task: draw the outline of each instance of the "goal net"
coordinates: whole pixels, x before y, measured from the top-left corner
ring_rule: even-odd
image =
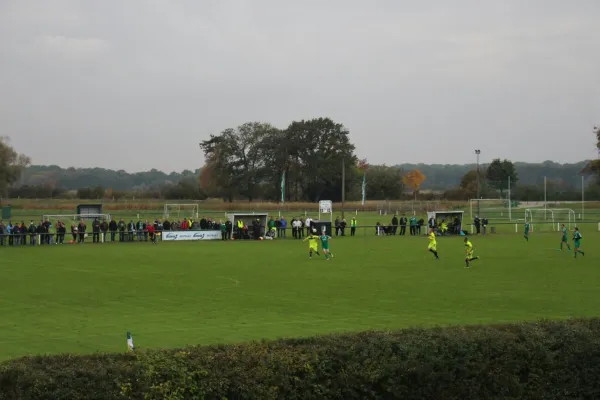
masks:
[[[486,218],[489,220],[512,220],[512,210],[510,202],[506,199],[499,198],[501,199],[469,199],[470,215],[472,220],[477,216],[480,218]]]
[[[199,218],[199,209],[198,204],[165,204],[164,209],[163,218],[168,219]]]
[[[576,226],[575,212],[571,209],[525,209],[525,221],[529,222],[531,231],[544,232],[549,232],[558,231],[561,229],[561,225],[564,224],[570,230]]]

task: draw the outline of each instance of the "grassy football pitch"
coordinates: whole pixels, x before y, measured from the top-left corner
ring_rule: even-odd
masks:
[[[585,257],[574,259],[572,253],[557,251],[559,236],[555,234],[534,234],[528,243],[518,234],[503,234],[472,238],[476,254],[482,257],[468,270],[464,268],[462,238],[438,238],[441,260],[437,261],[426,251],[427,239],[423,237],[382,237],[368,236],[333,238],[331,246],[336,258],[328,262],[322,258],[308,259],[307,244],[298,241],[159,243],[41,246],[33,248],[3,248],[0,272],[0,360],[31,354],[73,352],[118,352],[126,350],[126,332],[130,330],[139,349],[236,342],[254,339],[307,336],[335,332],[455,324],[473,324],[598,315],[600,308],[600,291],[598,243],[600,236],[589,227],[583,234],[583,250],[589,250]]]

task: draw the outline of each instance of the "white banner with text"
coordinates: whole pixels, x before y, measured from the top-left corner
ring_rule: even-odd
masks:
[[[174,231],[170,232],[162,232],[162,241],[187,241],[210,240],[220,240],[222,237],[220,231]]]

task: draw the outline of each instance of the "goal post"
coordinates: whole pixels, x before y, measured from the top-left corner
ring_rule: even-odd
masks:
[[[164,206],[163,219],[174,218],[190,218],[199,219],[199,206],[197,203],[189,204],[165,204]]]
[[[502,198],[498,198],[496,199],[470,199],[469,204],[471,220],[473,220],[477,216],[480,218],[484,217],[495,220],[502,219],[512,220],[512,208],[510,202],[510,200]]]
[[[574,210],[570,209],[558,209],[554,208],[550,209],[546,208],[538,208],[534,209],[525,209],[525,222],[529,222],[531,231],[545,232],[558,231],[561,229],[561,225],[564,224],[570,230],[576,226],[576,215]]]

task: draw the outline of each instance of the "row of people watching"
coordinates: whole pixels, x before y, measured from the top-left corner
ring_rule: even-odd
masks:
[[[151,241],[155,232],[159,234],[164,231],[201,230],[220,230],[224,239],[257,239],[262,236],[263,230],[274,237],[285,238],[289,225],[285,218],[269,218],[266,227],[261,225],[259,220],[253,221],[249,226],[238,220],[235,227],[228,221],[224,222],[204,217],[197,220],[185,218],[181,220],[169,221],[161,221],[157,219],[151,222],[144,220],[126,222],[122,219],[101,220],[97,218],[91,222],[91,230],[83,219],[76,224],[71,224],[69,230],[65,223],[59,220],[54,224],[47,219],[37,222],[31,221],[28,225],[23,222],[6,224],[0,220],[0,246],[25,245],[48,244],[61,244],[68,241],[84,243],[90,232],[94,243],[104,242]],[[394,216],[388,225],[377,223],[375,230],[376,235],[404,235],[409,225],[411,235],[420,235],[425,222],[421,219]],[[293,217],[291,221],[291,231],[294,238],[300,239],[310,234],[312,218]],[[433,218],[428,221],[428,226],[440,234],[456,234],[460,232],[461,223],[458,218],[447,224],[444,219],[438,224]],[[347,225],[346,220],[337,217],[334,223],[334,234],[343,236]],[[350,224],[352,237],[356,227],[356,219],[352,218]]]
[[[410,236],[421,235],[422,229],[425,223],[425,219],[418,219],[414,216],[408,218],[404,215],[400,216],[394,215],[390,223],[386,225],[378,221],[375,228],[375,235],[397,235],[405,236],[406,235],[408,225]]]
[[[394,216],[389,224],[387,225],[377,222],[375,229],[375,235],[405,235],[407,226],[409,227],[409,232],[411,236],[420,235],[424,233],[423,228],[425,224],[425,220],[414,217],[408,218],[404,216],[398,218],[398,216]],[[432,230],[438,235],[456,235],[460,234],[462,224],[460,218],[456,217],[447,222],[445,218],[438,222],[435,218],[431,217],[427,223],[427,227]]]
[[[27,245],[31,245],[41,244],[49,244],[54,241],[51,239],[56,235],[56,242],[64,242],[64,238],[66,234],[66,226],[60,222],[57,222],[55,230],[47,218],[36,224],[32,220],[28,225],[23,221],[20,223],[14,223],[11,221],[6,224],[0,219],[0,246]]]

